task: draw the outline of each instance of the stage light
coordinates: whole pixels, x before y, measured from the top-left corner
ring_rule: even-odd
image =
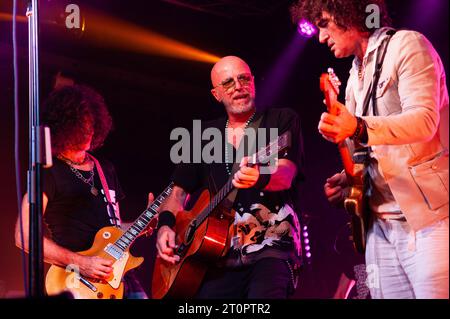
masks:
[[[309,38],[314,36],[317,32],[317,30],[313,24],[305,20],[300,20],[302,21],[299,21],[297,29],[300,34],[305,37]]]
[[[12,21],[12,14],[0,12],[0,21]],[[17,15],[16,18],[17,22],[27,23],[27,20],[26,16],[21,15]]]
[[[99,12],[88,8],[83,8],[82,27],[78,29],[66,29],[65,21],[58,13],[59,7],[52,16],[52,20],[40,19],[40,23],[56,26],[63,26],[68,33],[74,34],[78,37],[84,36],[84,40],[100,47],[111,47],[117,49],[131,51],[138,53],[149,54],[213,64],[220,60],[219,56],[183,42],[123,20]],[[12,14],[0,12],[0,21],[8,21],[12,20]],[[17,22],[27,23],[27,18],[24,16],[17,16]]]
[[[290,81],[297,64],[302,60],[301,56],[307,42],[310,40],[304,37],[302,37],[294,28],[290,40],[264,76],[261,78],[265,79],[260,83],[258,87],[257,104],[264,105],[272,105],[281,103],[287,93],[285,91],[288,86]]]
[[[86,40],[101,46],[113,47],[119,49],[133,51],[137,53],[151,54],[179,59],[195,61],[214,64],[221,58],[213,54],[180,41],[120,19],[106,15],[92,9],[86,10]]]
[[[311,259],[312,254],[311,253],[311,248],[310,243],[308,230],[308,226],[306,225],[305,224],[302,228],[302,240],[303,244],[302,247],[303,247],[305,252],[307,252],[304,255],[304,262],[307,264],[311,264],[312,260]]]

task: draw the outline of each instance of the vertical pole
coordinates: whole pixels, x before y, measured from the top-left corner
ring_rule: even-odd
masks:
[[[30,137],[29,152],[28,189],[30,218],[29,231],[29,297],[34,298],[44,298],[43,252],[42,218],[43,206],[43,202],[41,172],[42,167],[41,144],[39,104],[39,69],[38,40],[39,27],[38,26],[38,0],[31,0],[28,4],[27,14],[29,26],[29,109],[29,133]]]

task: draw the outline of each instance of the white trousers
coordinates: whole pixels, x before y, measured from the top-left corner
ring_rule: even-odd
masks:
[[[411,299],[416,298],[420,299],[449,298],[449,217],[414,233],[406,221],[375,219],[368,233],[366,253],[367,284],[373,299]]]

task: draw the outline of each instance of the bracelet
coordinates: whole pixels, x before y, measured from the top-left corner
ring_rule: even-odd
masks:
[[[358,139],[359,143],[367,144],[368,143],[368,139],[367,124],[365,120],[363,119],[361,119],[362,125],[362,129],[361,131]]]
[[[262,190],[269,184],[271,176],[271,174],[261,174],[260,172],[258,179],[254,185],[253,187],[257,189]]]
[[[365,120],[360,117],[356,117],[357,121],[357,126],[354,133],[350,138],[356,142],[365,144],[368,142],[367,125],[365,121]]]
[[[365,121],[365,120],[360,117],[356,117],[357,121],[357,126],[354,133],[351,137],[351,139],[358,143],[362,143],[365,144],[368,142],[367,125]]]
[[[171,212],[167,210],[158,214],[158,222],[157,229],[159,229],[163,226],[167,226],[171,228],[175,225],[176,221],[175,215]]]
[[[362,130],[363,130],[363,122],[362,118],[358,117],[356,117],[357,123],[355,131],[353,134],[350,138],[353,140],[358,140]]]

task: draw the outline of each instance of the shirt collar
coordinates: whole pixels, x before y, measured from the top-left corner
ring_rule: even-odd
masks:
[[[376,30],[373,33],[369,38],[368,43],[367,49],[364,56],[364,60],[373,52],[380,46],[383,41],[387,36],[386,32],[393,29],[389,27],[384,27]],[[362,62],[355,56],[354,60],[353,61],[353,66],[356,67]]]

